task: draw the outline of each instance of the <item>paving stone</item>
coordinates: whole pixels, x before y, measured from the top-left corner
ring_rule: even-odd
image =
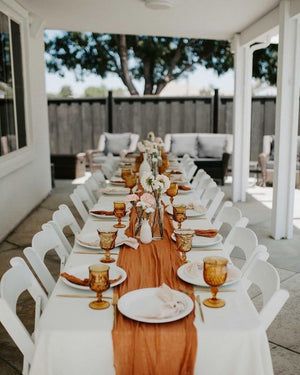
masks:
[[[8,241],[23,247],[30,246],[33,235],[40,231],[43,224],[51,220],[53,212],[48,209],[39,207],[30,214],[7,238]]]
[[[4,251],[7,251],[13,249],[17,247],[17,245],[9,243],[10,242],[2,241],[4,242],[0,243],[0,253]]]
[[[300,354],[295,353],[283,348],[276,345],[271,345],[271,351],[274,373],[274,375],[295,375],[300,374]]]

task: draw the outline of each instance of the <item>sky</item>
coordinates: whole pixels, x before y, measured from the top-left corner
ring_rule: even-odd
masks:
[[[201,91],[217,88],[219,89],[220,95],[229,96],[233,95],[234,87],[234,72],[231,70],[219,77],[212,69],[207,69],[204,67],[200,66],[193,72],[187,74],[187,77],[181,78],[168,84],[161,94],[161,96],[184,96],[199,95]],[[76,81],[74,74],[71,72],[66,73],[65,77],[61,77],[57,74],[49,74],[47,71],[46,76],[46,85],[47,93],[57,94],[60,90],[62,86],[67,85],[71,87],[74,97],[79,97],[84,95],[85,88],[92,86],[99,86],[104,85],[110,90],[121,88],[125,88],[120,78],[116,75],[110,74],[104,79],[95,75],[86,76],[83,81]],[[254,89],[254,95],[275,95],[277,90],[273,87],[265,86],[261,86],[258,88]],[[141,94],[144,86],[142,81],[139,81],[134,83]],[[47,31],[48,36],[54,36],[60,33],[60,31]],[[253,88],[258,84],[253,80]]]

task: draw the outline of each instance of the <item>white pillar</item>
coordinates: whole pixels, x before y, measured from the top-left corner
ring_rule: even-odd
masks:
[[[293,234],[293,213],[295,184],[297,141],[298,125],[299,99],[300,77],[300,32],[299,19],[290,17],[290,0],[284,0],[280,2],[279,29],[278,69],[277,78],[277,95],[276,114],[275,137],[275,154],[273,204],[271,227],[272,235],[275,239],[288,238],[292,238]]]
[[[233,162],[232,174],[233,178],[232,187],[232,199],[234,202],[246,200],[246,192],[248,184],[249,172],[250,139],[251,125],[251,99],[252,95],[251,90],[252,62],[252,55],[249,46],[240,46],[240,35],[236,34],[233,41],[234,63],[234,72],[235,76],[234,95],[233,120]]]

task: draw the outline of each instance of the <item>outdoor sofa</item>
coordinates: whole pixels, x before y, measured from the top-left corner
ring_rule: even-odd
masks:
[[[181,157],[185,154],[189,154],[194,160],[198,168],[204,169],[210,176],[224,185],[224,179],[226,175],[230,156],[232,154],[233,142],[233,138],[231,134],[205,133],[175,133],[166,135],[164,140],[166,152],[170,152],[178,157]]]

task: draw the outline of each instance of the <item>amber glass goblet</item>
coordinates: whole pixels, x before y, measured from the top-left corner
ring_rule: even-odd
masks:
[[[113,229],[109,231],[105,231],[97,230],[100,239],[100,243],[99,244],[101,248],[102,249],[103,249],[105,253],[104,257],[99,260],[103,263],[111,263],[115,262],[115,259],[111,258],[110,252],[115,246],[115,242],[117,235],[117,229]]]
[[[109,302],[102,300],[102,293],[109,289],[110,285],[109,276],[109,266],[97,264],[89,266],[89,286],[91,290],[97,293],[97,300],[93,301],[89,304],[89,307],[96,310],[106,309],[110,306]]]
[[[174,232],[178,249],[181,255],[181,258],[184,263],[187,263],[187,257],[186,253],[190,251],[192,247],[192,240],[195,232],[192,230],[187,229],[187,230],[182,229],[178,229],[174,231]]]
[[[116,228],[123,228],[127,226],[121,222],[123,216],[124,217],[126,214],[126,206],[125,202],[117,201],[118,202],[114,202],[114,214],[118,220],[118,223],[113,226]]]
[[[178,229],[181,229],[183,221],[185,221],[187,217],[186,214],[186,205],[181,204],[179,205],[173,205],[173,218],[178,224]]]
[[[174,199],[174,198],[178,193],[178,185],[175,183],[171,183],[169,188],[166,192],[166,194],[170,197],[170,201],[171,205],[173,205]]]
[[[135,187],[137,183],[137,178],[135,174],[131,173],[131,174],[125,176],[125,186],[128,188],[130,188],[130,194],[132,194],[132,190],[134,186]]]
[[[220,257],[214,256],[216,257],[208,257],[204,258],[203,263],[204,263],[203,270],[203,276],[205,281],[211,288],[212,297],[204,300],[203,303],[205,306],[213,308],[219,308],[225,306],[225,301],[216,297],[218,292],[218,288],[225,283],[227,276],[227,265],[228,261],[226,258]]]
[[[126,181],[126,177],[132,173],[131,170],[131,168],[126,166],[122,168],[121,171],[121,178]]]

